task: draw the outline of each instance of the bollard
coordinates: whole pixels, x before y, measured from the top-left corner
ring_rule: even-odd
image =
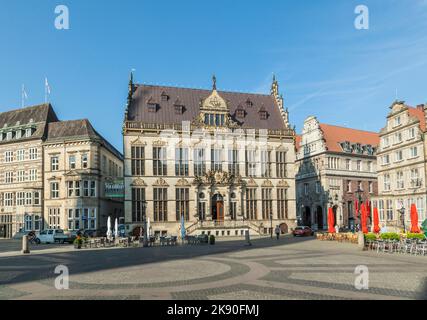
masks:
[[[365,248],[365,239],[364,234],[363,232],[359,232],[358,235],[358,247],[360,250],[364,250]]]
[[[26,235],[24,235],[22,239],[22,253],[25,254],[29,254],[30,252],[29,247],[28,236]]]
[[[246,245],[250,246],[252,245],[250,241],[250,235],[249,230],[246,230],[245,233],[245,238],[247,243]]]

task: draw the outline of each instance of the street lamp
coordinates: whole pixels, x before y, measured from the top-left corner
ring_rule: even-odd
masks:
[[[143,200],[145,201],[142,201],[143,217],[143,228],[144,232],[143,239],[143,247],[147,247],[148,245],[147,230],[147,219],[146,215],[147,201]]]
[[[356,196],[356,200],[359,202],[358,209],[356,213],[356,214],[358,217],[357,221],[356,218],[355,221],[357,222],[356,225],[359,225],[361,220],[361,206],[363,202],[362,200],[363,200],[362,196],[363,194],[363,190],[359,189],[361,188],[359,186],[356,192],[355,191]]]

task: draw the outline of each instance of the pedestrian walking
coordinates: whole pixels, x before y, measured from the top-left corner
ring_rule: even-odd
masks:
[[[279,226],[277,225],[275,229],[276,236],[277,240],[279,240],[280,234],[281,231]]]

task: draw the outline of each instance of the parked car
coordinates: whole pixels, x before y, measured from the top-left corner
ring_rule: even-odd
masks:
[[[306,236],[313,236],[314,234],[314,232],[310,227],[306,226],[297,226],[293,231],[293,235],[294,237],[299,236],[303,237]]]
[[[63,243],[68,242],[68,243],[72,242],[71,238],[67,235],[65,234],[63,230],[59,229],[49,229],[41,231],[37,236],[37,239],[34,241],[38,244],[43,243],[54,243],[58,242],[59,243]]]

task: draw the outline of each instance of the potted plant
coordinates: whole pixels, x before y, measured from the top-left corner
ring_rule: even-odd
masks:
[[[79,234],[74,241],[74,246],[76,249],[80,249],[82,248],[83,240],[81,236]]]
[[[214,235],[210,235],[209,239],[209,243],[210,245],[214,245],[215,243],[215,236]]]

